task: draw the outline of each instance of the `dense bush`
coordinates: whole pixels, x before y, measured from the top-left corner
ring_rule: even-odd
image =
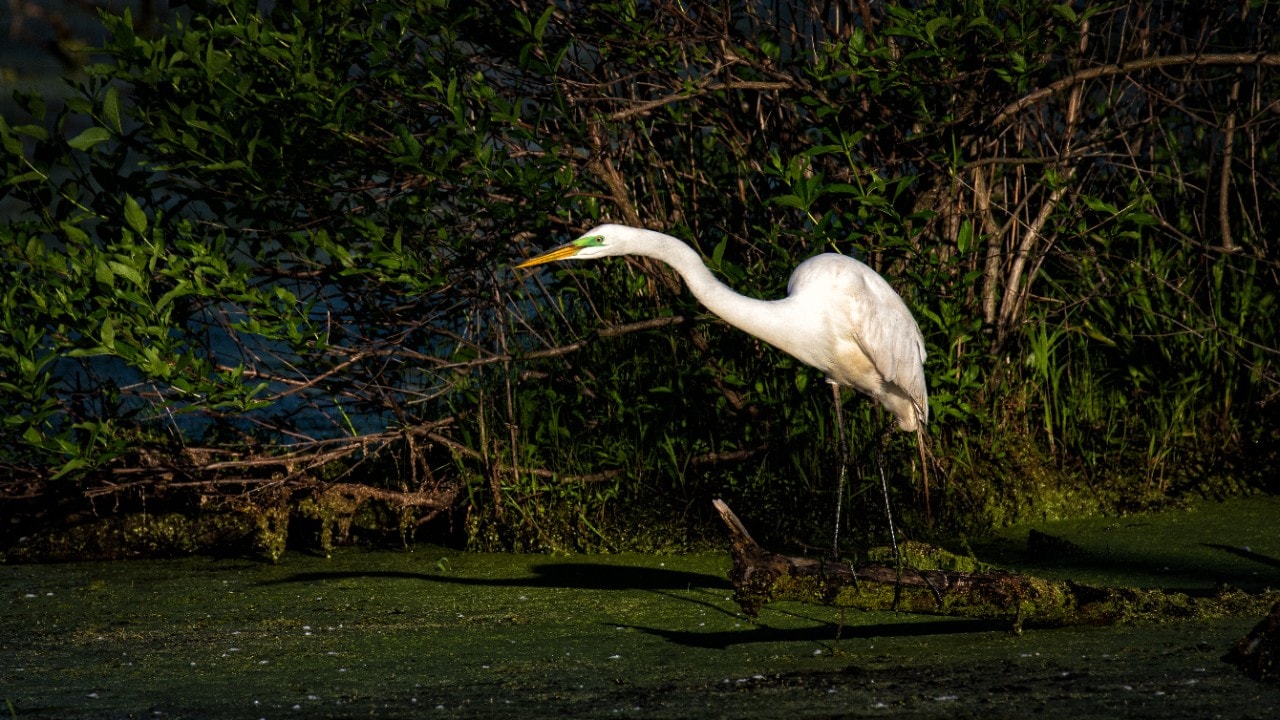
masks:
[[[691,241],[728,283],[758,297],[782,295],[791,267],[823,249],[857,255],[885,274],[913,308],[928,341],[931,405],[929,486],[907,439],[886,440],[884,469],[910,532],[976,530],[1021,519],[1129,508],[1200,492],[1225,493],[1261,485],[1253,466],[1276,457],[1277,254],[1276,3],[1268,2],[1053,4],[1032,0],[922,3],[710,3],[344,2],[279,4],[195,2],[159,36],[135,34],[130,16],[103,17],[111,36],[66,107],[50,113],[37,95],[18,95],[26,115],[2,121],[5,296],[0,324],[3,503],[65,516],[91,503],[129,509],[146,502],[258,508],[282,502],[325,524],[398,527],[403,534],[445,510],[423,534],[515,549],[653,547],[697,541],[708,530],[709,498],[723,495],[774,539],[817,543],[830,530],[835,470],[830,396],[812,371],[705,314],[666,268],[634,259],[522,275],[509,264],[606,219],[661,229]],[[851,488],[850,521],[871,536],[881,524],[878,477],[867,474]],[[886,420],[867,402],[849,402],[848,414],[863,459],[874,453]]]

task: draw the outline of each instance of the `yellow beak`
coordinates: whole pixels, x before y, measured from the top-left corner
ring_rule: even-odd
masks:
[[[569,258],[577,254],[583,248],[573,243],[569,243],[538,256],[515,265],[515,269],[521,269]]]

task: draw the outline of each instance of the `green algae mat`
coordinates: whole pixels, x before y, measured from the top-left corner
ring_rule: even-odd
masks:
[[[0,566],[0,718],[705,717],[759,718],[792,717],[1029,717],[1274,718],[1280,705],[1280,688],[1251,681],[1221,658],[1259,619],[1193,620],[1132,626],[1030,630],[1017,637],[1000,624],[891,613],[848,613],[790,602],[768,605],[755,624],[744,619],[732,599],[726,554],[569,556],[471,554],[420,546],[409,552],[344,550],[330,559],[292,553],[275,565],[246,560],[197,558],[99,563]],[[1071,550],[1052,554],[1027,544],[1029,528],[1014,528],[973,549],[1012,570],[1098,583],[1209,592],[1220,581],[1253,590],[1280,586],[1280,498],[1253,498],[1157,515],[1037,525]]]

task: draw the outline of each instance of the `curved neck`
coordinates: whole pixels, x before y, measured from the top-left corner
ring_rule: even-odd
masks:
[[[641,255],[665,262],[681,276],[694,296],[709,310],[731,325],[785,350],[789,350],[787,341],[789,320],[781,313],[784,300],[769,301],[752,298],[739,294],[716,277],[691,247],[678,239],[664,234],[646,230],[648,241],[641,250],[632,250],[631,254]]]

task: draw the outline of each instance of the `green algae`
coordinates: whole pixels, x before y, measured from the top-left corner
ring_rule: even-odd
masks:
[[[1215,503],[1203,503],[1186,508],[1114,518],[1096,518],[1025,524],[1005,529],[994,536],[971,544],[971,550],[984,560],[1013,571],[1097,585],[1204,591],[1223,584],[1248,590],[1280,589],[1280,496],[1258,496]]]
[[[1220,658],[1259,618],[1187,618],[1156,625],[1029,630],[1017,637],[1002,623],[882,612],[858,613],[796,603],[768,604],[754,624],[741,615],[727,580],[728,554],[547,556],[465,553],[420,546],[412,552],[335,550],[329,559],[287,552],[274,564],[247,560],[198,558],[0,567],[0,702],[11,702],[17,718],[186,717],[490,717],[494,716],[637,717],[1028,717],[1271,717],[1280,690],[1246,678]],[[1021,570],[1156,588],[1213,588],[1221,576],[1275,586],[1280,548],[1273,497],[1195,511],[1122,519],[1118,527],[1056,524],[1037,527],[1082,549],[1069,557],[1035,557],[1013,533],[986,546]]]

